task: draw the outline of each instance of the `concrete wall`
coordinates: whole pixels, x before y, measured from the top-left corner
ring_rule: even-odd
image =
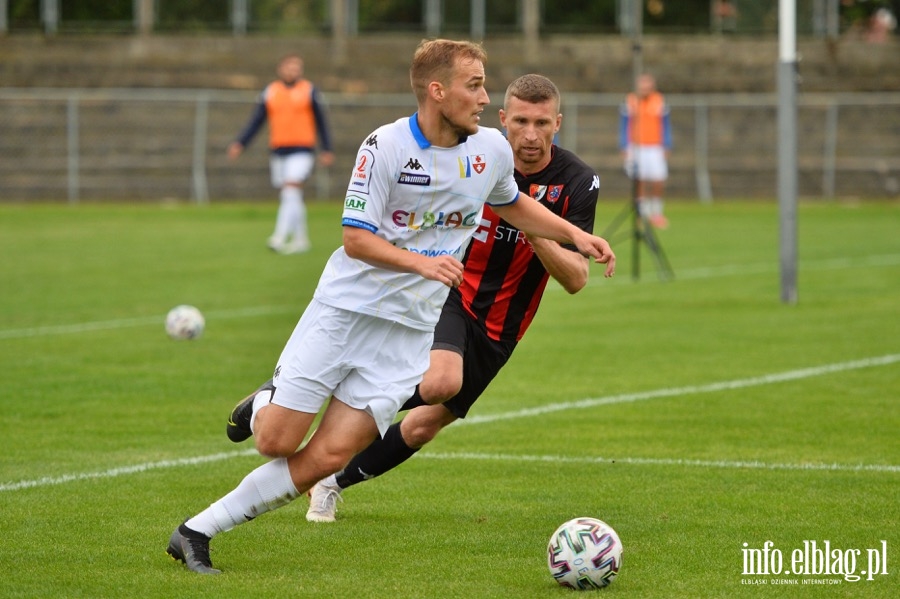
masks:
[[[54,36],[15,35],[0,38],[0,85],[7,87],[155,87],[257,89],[273,78],[275,61],[282,54],[299,51],[306,59],[308,76],[326,91],[365,92],[405,92],[409,89],[406,75],[411,55],[420,35],[355,38],[338,47],[329,37],[287,38],[283,37],[183,36]],[[758,92],[774,91],[778,40],[721,36],[648,36],[644,41],[643,66],[657,75],[662,90],[672,93]],[[563,91],[625,93],[631,86],[631,43],[620,36],[595,37],[550,37],[542,39],[537,63],[527,63],[521,37],[493,37],[487,41],[489,85],[499,91],[515,75],[535,71],[551,75]],[[876,45],[852,38],[829,42],[822,39],[800,40],[802,91],[851,91],[900,90],[900,40]]]

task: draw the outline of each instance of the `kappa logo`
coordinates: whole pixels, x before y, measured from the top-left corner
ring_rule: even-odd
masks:
[[[600,189],[600,179],[598,175],[594,175],[592,181],[592,183],[589,189],[590,190]]]
[[[425,170],[417,159],[413,158],[409,158],[408,162],[404,166],[404,168],[415,170]]]
[[[371,136],[367,138],[364,142],[366,146],[374,146],[378,150],[377,135],[371,135]]]
[[[473,170],[477,174],[482,174],[485,170],[487,165],[484,153],[479,155],[471,155],[464,158],[458,158],[458,162],[460,174],[460,178],[470,178]]]

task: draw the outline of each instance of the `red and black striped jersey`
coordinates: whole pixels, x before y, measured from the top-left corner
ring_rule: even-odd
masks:
[[[484,328],[490,338],[500,341],[519,341],[535,316],[549,277],[548,273],[521,231],[495,214],[489,207],[485,206],[483,220],[470,245],[464,258],[465,269],[463,282],[459,289],[464,307]],[[557,215],[588,232],[593,232],[595,213],[599,190],[599,176],[573,153],[553,145],[550,164],[540,172],[527,176],[515,171],[515,178],[519,189],[544,205]],[[574,251],[574,246],[563,246]]]

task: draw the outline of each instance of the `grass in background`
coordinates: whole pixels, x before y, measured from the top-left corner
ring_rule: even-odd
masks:
[[[799,303],[790,307],[779,302],[777,207],[764,203],[671,204],[672,228],[659,234],[677,278],[660,283],[645,251],[640,281],[631,280],[629,240],[616,243],[618,275],[608,282],[595,265],[589,287],[572,297],[551,283],[539,315],[515,356],[465,421],[453,426],[401,469],[347,491],[335,525],[308,524],[305,499],[213,540],[213,562],[226,573],[218,577],[197,577],[163,555],[172,528],[228,491],[260,461],[249,444],[233,445],[224,437],[224,421],[234,402],[266,378],[313,290],[327,257],[340,243],[339,204],[310,205],[313,252],[298,256],[274,256],[264,246],[274,220],[274,206],[0,206],[0,421],[6,442],[0,462],[0,563],[7,564],[0,588],[3,597],[519,597],[571,597],[551,580],[545,565],[545,544],[558,523],[581,514],[600,517],[617,528],[626,549],[621,576],[601,594],[622,597],[727,597],[788,596],[896,597],[897,583],[900,393],[900,252],[896,232],[900,207],[895,203],[801,205]],[[774,586],[774,580],[839,577],[743,576],[742,543],[760,549],[768,539],[789,558],[807,539],[864,552],[887,542],[889,576],[819,588]],[[207,332],[196,342],[171,342],[162,330],[165,312],[178,303],[196,304],[207,316]],[[621,207],[606,202],[599,207],[598,231]],[[741,582],[765,579],[766,588]],[[763,378],[792,372],[785,380]]]

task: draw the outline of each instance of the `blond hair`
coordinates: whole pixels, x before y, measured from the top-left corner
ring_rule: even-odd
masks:
[[[426,97],[428,86],[431,82],[437,81],[448,86],[453,76],[457,61],[466,60],[486,62],[486,52],[480,44],[467,41],[457,41],[442,39],[422,40],[416,49],[410,70],[410,83],[418,101],[422,102]]]

